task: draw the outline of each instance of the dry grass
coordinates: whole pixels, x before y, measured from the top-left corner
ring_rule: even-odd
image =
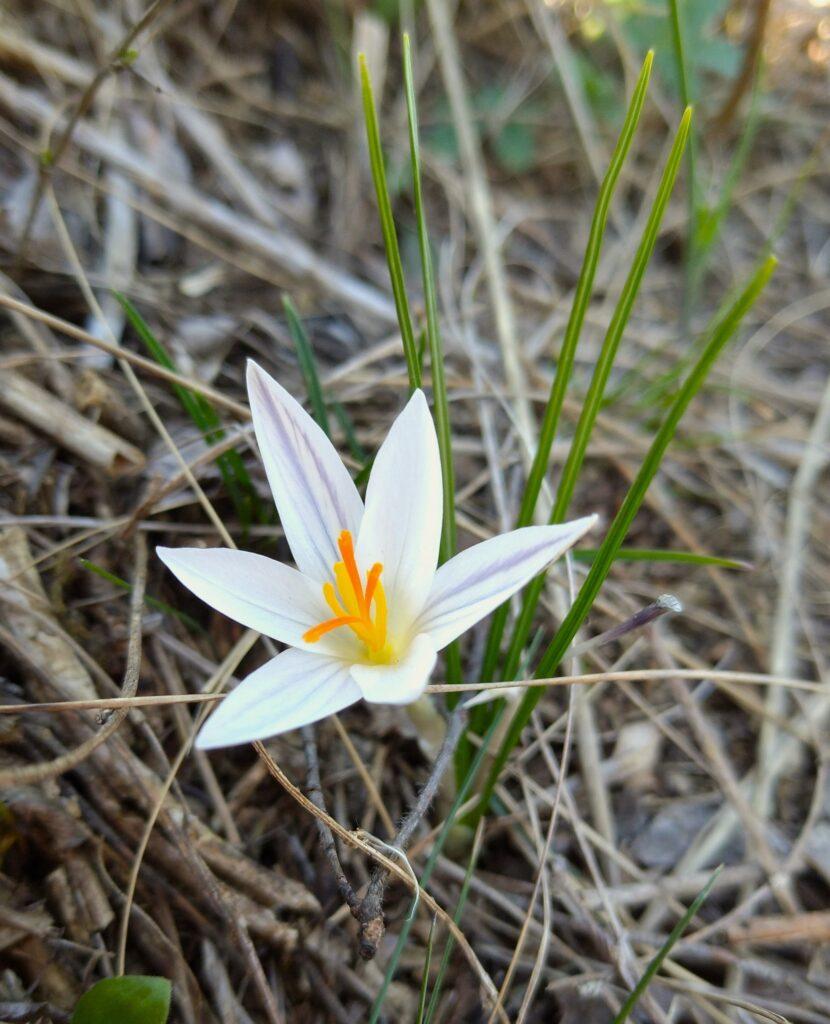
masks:
[[[306,316],[327,396],[345,406],[364,451],[372,452],[405,396],[407,384],[368,175],[357,94],[346,73],[351,49],[366,48],[376,84],[386,77],[384,125],[393,170],[407,158],[396,42],[368,12],[341,18],[339,5],[156,3],[131,43],[140,4],[9,2],[0,18],[1,291],[19,304],[2,317],[0,380],[0,694],[5,705],[159,695],[132,708],[1,715],[0,1020],[62,1020],[89,983],[122,969],[174,979],[174,1021],[363,1021],[410,901],[408,870],[389,857],[388,932],[376,961],[363,963],[312,817],[329,813],[352,885],[367,883],[378,846],[412,803],[430,764],[402,710],[356,708],[317,729],[325,813],[304,797],[307,763],[299,735],[210,756],[188,750],[204,706],[169,702],[171,696],[218,691],[264,660],[264,645],[184,594],[153,556],[155,543],[229,543],[285,555],[277,528],[262,524],[245,533],[216,469],[216,454],[234,444],[268,504],[264,476],[250,445],[241,367],[252,354],[297,395],[304,389],[278,297],[286,289]],[[751,572],[650,563],[618,564],[581,639],[589,641],[669,591],[685,609],[605,645],[586,644],[565,670],[603,678],[546,695],[497,792],[505,812],[487,820],[438,1020],[485,1021],[500,989],[500,1020],[606,1022],[717,863],[726,863],[711,896],[639,1008],[642,1021],[830,1020],[830,805],[825,785],[828,622],[828,203],[824,122],[828,112],[820,10],[790,1],[772,14],[761,129],[701,292],[696,327],[747,274],[783,210],[788,216],[776,245],[782,266],[740,339],[691,411],[628,542],[747,559]],[[458,164],[425,147],[427,196],[436,248],[453,425],[462,545],[510,526],[564,323],[612,130],[591,109],[572,65],[565,64],[564,89],[543,82],[551,62],[581,55],[628,81],[637,68],[616,21],[596,44],[573,37],[570,8],[536,4],[462,6],[453,45],[435,51],[429,29],[447,17],[442,2],[430,0],[416,25],[424,128],[458,117],[492,79],[508,83],[485,117],[485,142],[462,135]],[[618,364],[634,385],[602,413],[573,511],[613,513],[652,436],[654,402],[644,392],[688,350],[680,328],[686,201],[675,198]],[[571,425],[657,179],[675,102],[656,84],[614,214],[566,413]],[[470,851],[440,858],[385,1006],[388,1021],[414,1021],[431,916],[437,915],[435,973]],[[167,374],[146,359],[109,289],[126,292],[173,354],[180,374],[215,395],[230,436],[208,449],[178,406]],[[492,142],[515,101],[539,94],[532,167],[508,174]],[[742,127],[740,112],[726,133],[706,132],[731,90],[715,79],[701,111],[705,177],[721,180]],[[446,806],[439,799],[409,853],[418,874]],[[542,627],[549,633],[569,598],[563,569],[552,580]],[[803,679],[813,687],[742,685],[729,672]],[[132,583],[132,596],[83,567],[82,556]],[[466,638],[466,678],[474,679],[484,633]],[[415,236],[406,196],[398,200],[405,256]],[[201,629],[141,601],[143,591],[194,618]],[[566,447],[558,441],[549,481],[554,487]]]

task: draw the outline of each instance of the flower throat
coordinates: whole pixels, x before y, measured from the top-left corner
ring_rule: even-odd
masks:
[[[303,634],[303,640],[313,644],[332,631],[345,627],[349,628],[365,645],[368,658],[373,663],[390,663],[393,659],[393,653],[387,639],[387,609],[385,592],[380,578],[383,568],[382,563],[375,563],[366,575],[365,587],[362,581],[355,557],[353,539],[349,530],[343,530],[338,537],[338,547],[342,560],[335,563],[333,567],[334,582],[326,582],[323,586],[323,596],[335,616],[318,624]]]

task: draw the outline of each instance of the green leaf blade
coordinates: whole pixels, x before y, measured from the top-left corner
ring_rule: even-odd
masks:
[[[311,342],[299,315],[289,295],[284,295],[282,301],[287,324],[293,341],[315,419],[327,435],[331,438],[331,430],[325,401]]]
[[[100,980],[80,998],[71,1019],[71,1024],[142,1024],[166,1024],[169,1014],[172,990],[170,981],[162,977],[128,975]]]
[[[671,950],[694,917],[708,896],[714,884],[722,870],[722,866],[718,866],[703,889],[677,923],[666,941],[648,965],[640,980],[623,1005],[614,1019],[613,1024],[624,1024]]]
[[[682,385],[616,515],[597,555],[565,619],[540,660],[535,673],[535,678],[549,678],[555,673],[580,627],[587,617],[619,551],[688,405],[699,391],[718,356],[737,330],[744,317],[762,292],[777,265],[775,257],[769,256],[759,267],[743,291],[722,318],[715,324],[699,357]],[[534,687],[526,691],[511,721],[484,785],[483,798],[475,812],[479,817],[487,807],[501,772],[542,694],[544,687]]]
[[[359,71],[370,164],[376,195],[387,261],[411,388],[421,388],[420,365],[406,290],[403,270],[389,192],[382,149],[378,119],[370,77],[365,58],[361,53],[359,60]]]
[[[516,524],[519,528],[531,524],[549,463],[550,457],[573,368],[579,340],[592,293],[612,200],[618,181],[636,131],[647,93],[654,55],[650,50],[645,59],[628,108],[613,154],[598,194],[586,248],[551,390],[544,413],[537,447],[529,473]],[[509,612],[509,604],[505,603],[495,613],[487,639],[481,675],[482,682],[494,679],[502,639]],[[485,708],[475,718],[489,714]]]

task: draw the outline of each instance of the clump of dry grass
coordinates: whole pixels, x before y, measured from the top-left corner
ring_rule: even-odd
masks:
[[[341,23],[336,10],[172,3],[136,8],[11,4],[0,25],[4,276],[0,434],[3,479],[0,578],[3,705],[152,696],[131,710],[3,713],[0,1020],[64,1020],[89,983],[122,969],[172,977],[176,1021],[367,1020],[410,900],[407,869],[389,859],[388,931],[375,962],[364,963],[305,797],[309,747],[291,734],[257,752],[187,753],[202,708],[178,699],[227,686],[264,657],[256,639],[182,594],[152,557],[154,544],[236,541],[274,555],[283,549],[250,437],[240,369],[252,353],[298,395],[306,388],[277,296],[287,290],[305,316],[325,396],[348,414],[332,418],[342,451],[372,453],[407,391],[406,370],[385,271],[349,51],[365,49],[382,104],[391,171],[402,165],[406,126],[389,29],[366,10]],[[500,812],[485,821],[436,1020],[487,1020],[487,994],[502,990],[503,1020],[608,1020],[719,861],[727,866],[639,1008],[643,1020],[826,1020],[830,1013],[827,955],[830,822],[825,799],[827,525],[826,189],[823,79],[816,75],[817,18],[795,2],[777,11],[763,100],[763,118],[690,321],[696,329],[750,269],[777,222],[781,267],[739,343],[693,406],[627,542],[633,546],[725,555],[752,563],[752,572],[657,562],[620,562],[602,591],[567,672],[601,674],[602,682],[549,690],[496,789]],[[572,297],[596,188],[614,133],[585,98],[575,52],[619,82],[637,69],[615,20],[597,44],[580,42],[568,7],[464,8],[452,28],[435,0],[418,23],[425,171],[447,359],[460,544],[491,535],[512,523]],[[665,393],[656,386],[688,353],[679,325],[687,206],[680,196],[670,208],[617,363],[618,397],[600,413],[573,511],[614,513],[650,442]],[[388,841],[429,773],[429,754],[398,710],[357,708],[317,729],[320,786],[352,885],[366,884],[378,850],[364,834]],[[569,434],[652,197],[667,125],[676,120],[670,91],[657,85],[625,174],[564,413]],[[438,915],[429,980],[434,983],[470,852],[441,854],[383,1007],[388,1020],[415,1020],[432,914]],[[528,169],[511,172],[498,157],[498,131],[522,96],[540,90],[546,102],[533,125],[537,153]],[[707,136],[706,117],[731,102],[729,84],[713,78],[702,112],[702,165],[716,181],[740,138],[747,96],[726,134]],[[465,111],[495,74],[509,84],[450,162],[439,155],[440,129],[467,124]],[[225,433],[206,442],[182,408],[170,383],[196,384],[221,415]],[[175,372],[147,358],[110,289],[126,293],[173,356]],[[601,645],[589,643],[668,591],[684,608]],[[255,489],[244,522],[216,460],[237,449]],[[418,876],[447,808],[438,801],[408,853]],[[574,581],[553,578],[538,623],[548,638]],[[414,249],[414,220],[405,195],[397,198],[404,258]],[[741,685],[746,673],[808,680],[818,688]],[[485,633],[466,647],[465,679],[476,677]],[[556,441],[548,483],[554,488],[568,447]],[[565,90],[545,81],[554,56]]]

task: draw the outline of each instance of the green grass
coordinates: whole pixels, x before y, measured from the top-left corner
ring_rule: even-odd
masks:
[[[192,631],[204,634],[205,631],[201,625],[189,615],[150,595],[145,594],[144,602],[148,607],[172,616],[178,619]],[[81,556],[78,560],[82,568],[105,580],[114,586],[128,593],[132,593],[132,584],[98,564]]]
[[[475,779],[488,751],[490,743],[499,725],[501,715],[497,714],[494,718],[488,731],[483,738],[460,786],[442,827],[435,840],[420,877],[419,884],[421,888],[426,888],[451,830],[455,824],[460,807],[466,800]],[[368,1024],[377,1024],[388,989],[396,972],[414,920],[412,912],[417,900],[417,896],[410,906],[409,912],[402,925],[395,947],[387,965],[383,980],[372,1007]]]
[[[614,1019],[613,1024],[623,1024],[629,1017],[668,955],[698,911],[708,896],[722,868],[718,867],[712,875],[706,885],[677,923],[667,939],[647,967],[640,980],[628,997]]]
[[[613,565],[618,561],[645,561],[739,569],[748,567],[738,560],[714,555],[622,546],[690,402],[700,391],[714,363],[765,286],[776,264],[771,256],[762,261],[746,286],[713,320],[712,325],[668,379],[676,390],[655,413],[655,437],[599,548],[574,553],[590,566],[568,614],[548,645],[538,654],[542,632],[529,644],[536,605],[545,580],[539,576],[523,594],[522,611],[514,627],[501,678],[513,679],[520,664],[538,679],[553,676],[590,611]],[[409,38],[403,37],[403,71],[409,133],[413,196],[425,307],[424,329],[413,327],[384,165],[377,114],[366,65],[361,60],[360,75],[370,161],[410,385],[421,387],[423,355],[428,352],[444,486],[444,524],[440,557],[449,558],[456,548],[452,441],[435,284],[422,185],[417,109]],[[653,58],[649,52],[639,75],[607,172],[598,194],[589,236],[555,372],[516,525],[521,527],[534,521],[573,371],[580,338],[591,298],[613,197],[634,137],[647,94]],[[691,109],[687,106],[679,125],[640,240],[596,361],[557,488],[550,522],[562,522],[567,517],[580,480],[597,417],[608,397],[609,383],[637,296],[660,235],[661,224],[691,136]],[[479,801],[467,822],[479,823],[489,809],[500,810],[493,794],[499,778],[545,688],[526,689],[504,730],[499,729],[509,708],[504,698],[474,709],[472,728],[484,737],[477,747],[464,737],[456,760],[457,796],[424,867],[419,884],[426,886],[460,807],[478,776],[487,749],[498,729],[501,741],[488,766]],[[435,985],[427,1003],[434,937],[431,931],[424,964],[417,1019],[428,1023],[435,1017],[452,948],[451,936],[447,941]],[[377,1021],[410,934],[411,914],[404,921],[371,1012],[370,1024]],[[509,607],[504,604],[494,616],[484,658],[483,679],[492,679],[498,668]],[[455,913],[460,918],[475,867],[475,852],[470,862]],[[457,647],[448,652],[447,679],[461,680]],[[635,1002],[663,960],[632,994]]]
[[[243,528],[249,527],[254,519],[264,524],[270,521],[270,515],[259,500],[242,458],[234,449],[217,455],[216,463],[227,491],[233,503]],[[203,395],[173,383],[172,388],[184,410],[201,433],[207,445],[218,443],[226,436],[218,412]],[[177,366],[164,346],[129,299],[119,292],[113,292],[131,325],[153,359],[165,369],[177,371]]]
[[[438,1003],[455,944],[454,935],[448,934],[438,973],[426,1014],[426,1024],[431,1023],[437,1010]],[[470,888],[481,846],[479,833],[474,842],[452,919],[456,925],[460,923]]]
[[[564,522],[577,485],[597,417],[601,409],[606,389],[619,347],[658,237],[660,225],[679,170],[691,123],[691,110],[687,107],[677,132],[640,242],[605,336],[582,408],[558,486],[550,519],[551,523]],[[511,678],[517,671],[544,585],[544,574],[531,583],[524,594],[521,609],[506,656],[502,677]]]
[[[327,408],[316,364],[316,360],[310,340],[303,324],[289,296],[284,295],[282,301],[287,323],[297,354],[300,367],[309,397],[313,414],[318,423],[328,436],[332,436]]]
[[[679,390],[653,441],[649,450],[617,513],[582,585],[566,617],[537,664],[535,678],[548,678],[554,675],[577,632],[587,617],[619,551],[688,405],[701,389],[712,366],[766,285],[776,266],[776,259],[770,255],[761,265],[738,298],[711,330],[701,353]],[[484,799],[479,803],[475,817],[485,813],[499,776],[542,694],[545,688],[535,687],[527,690],[519,703],[483,788]]]
[[[616,554],[615,561],[632,562],[646,562],[669,563],[716,567],[733,570],[748,570],[752,568],[751,564],[745,561],[716,556],[674,550],[633,548],[621,547]],[[600,552],[592,549],[573,549],[572,554],[576,561],[592,563]]]
[[[419,1001],[416,1018],[416,1024],[424,1024],[426,1009],[426,1003],[429,987],[429,981],[436,922],[436,917],[433,917],[430,927],[425,954],[425,959],[419,996]]]
[[[518,528],[532,523],[557,431],[585,318],[591,297],[613,196],[636,130],[646,97],[654,56],[649,51],[644,62],[635,88],[607,171],[599,191],[580,273],[553,381],[541,424],[538,446],[531,465],[516,524]],[[488,636],[481,677],[484,682],[493,679],[509,610],[509,602],[496,610]],[[481,728],[482,716],[478,714],[476,724]]]
[[[370,77],[364,56],[359,57],[360,81],[370,165],[377,201],[386,256],[410,383],[412,389],[421,387],[421,367],[413,327],[388,185],[377,114]]]

